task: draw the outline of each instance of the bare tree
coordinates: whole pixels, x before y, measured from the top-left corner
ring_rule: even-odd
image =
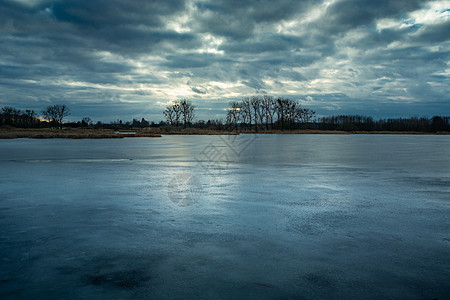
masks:
[[[164,111],[163,114],[167,121],[167,123],[171,124],[172,125],[176,125],[176,112],[173,106],[175,105],[168,105]]]
[[[285,122],[287,111],[286,107],[287,99],[279,98],[276,101],[276,109],[278,128],[280,129],[284,129],[285,125]]]
[[[266,111],[266,107],[264,104],[264,97],[258,97],[259,104],[257,108],[258,109],[257,114],[259,118],[259,122],[261,129],[265,129],[264,128],[263,126],[266,118],[266,114],[265,109]]]
[[[235,101],[231,101],[230,104],[231,108],[229,108],[227,114],[227,118],[226,123],[229,125],[234,126],[234,127],[237,132],[238,128],[238,123],[240,122],[241,118],[241,106],[239,102]]]
[[[174,124],[175,126],[179,126],[181,122],[180,122],[182,115],[182,111],[180,103],[176,102],[172,105],[172,108],[174,112]]]
[[[70,109],[65,105],[56,104],[56,105],[49,106],[42,112],[44,116],[54,124],[60,128],[62,128],[63,121],[64,117],[70,115]]]
[[[93,123],[90,117],[83,117],[81,123],[83,127],[88,127],[93,125]]]
[[[314,116],[315,115],[315,111],[311,110],[307,108],[303,108],[305,109],[302,109],[302,114],[300,118],[302,123],[304,123],[304,127],[306,128],[309,127],[311,120]],[[361,122],[362,121],[358,122],[361,123]]]
[[[171,106],[167,106],[164,111],[163,114],[166,119],[167,123],[171,124],[172,126],[173,122],[174,116],[174,111],[173,111]]]
[[[4,118],[6,126],[7,125],[15,125],[17,122],[19,118],[21,110],[11,107],[7,106],[2,108],[2,114]]]
[[[253,110],[255,127],[255,132],[258,131],[258,121],[260,113],[260,98],[256,96],[255,96],[253,97],[252,97],[250,102]]]
[[[29,126],[32,126],[36,121],[37,117],[36,113],[32,110],[27,109],[24,115],[26,120],[26,124]]]
[[[247,97],[242,100],[241,107],[241,115],[243,123],[248,124],[248,125],[251,130],[252,122],[252,117],[251,102],[250,98]]]
[[[296,102],[292,100],[287,99],[287,118],[286,118],[288,123],[289,129],[292,129],[295,124],[297,119],[301,116],[302,110],[299,104]]]
[[[168,123],[175,126],[181,125],[180,124],[181,119],[185,128],[190,124],[191,124],[195,116],[194,113],[194,106],[188,101],[183,99],[182,101],[174,103],[166,107],[163,113]]]
[[[276,102],[276,107],[277,119],[278,127],[283,130],[286,129],[292,129],[303,117],[303,110],[298,102],[288,99],[279,98]]]
[[[266,127],[267,131],[269,129],[269,125],[272,125],[274,121],[275,107],[275,102],[273,97],[265,95],[264,97],[263,95],[262,105],[264,108],[265,117],[266,123]]]
[[[183,119],[184,125],[185,128],[192,123],[193,120],[195,115],[194,114],[194,107],[191,102],[188,101],[184,99],[179,103],[180,107],[181,113]]]

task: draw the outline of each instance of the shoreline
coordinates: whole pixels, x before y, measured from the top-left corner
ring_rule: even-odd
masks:
[[[450,135],[450,132],[426,132],[404,131],[344,131],[322,130],[310,130],[312,129],[285,131],[275,130],[255,132],[245,131],[241,132],[208,130],[193,128],[169,130],[163,128],[131,129],[124,130],[102,129],[42,129],[0,128],[0,139],[15,139],[20,138],[43,139],[65,138],[66,139],[93,139],[116,138],[151,137],[160,137],[164,135],[228,135],[251,134],[329,134],[338,135],[342,134],[346,135],[359,134],[373,134],[396,135]]]
[[[429,132],[407,131],[353,131],[331,130],[318,130],[306,129],[304,130],[280,131],[272,131],[250,132],[240,132],[243,134],[302,134],[330,134],[337,135],[342,134],[347,135],[362,134],[374,134],[397,135],[450,135],[450,132]]]
[[[119,131],[104,129],[57,129],[0,129],[0,139],[16,139],[20,138],[41,139],[53,139],[57,138],[68,139],[97,139],[114,138],[137,137],[161,137],[161,134],[147,133],[124,134]]]

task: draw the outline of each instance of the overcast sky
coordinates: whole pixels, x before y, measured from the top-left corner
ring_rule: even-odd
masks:
[[[287,97],[302,102],[304,106],[316,110],[318,115],[361,114],[378,118],[416,116],[450,115],[450,1],[400,0],[333,0],[325,1],[305,0],[199,1],[168,0],[162,1],[132,0],[1,0],[0,5],[0,105],[39,111],[51,104],[66,104],[71,108],[73,121],[88,116],[97,121],[130,120],[134,117],[157,121],[161,120],[164,107],[172,101],[184,98],[194,102],[198,119],[225,118],[228,101],[259,94]]]

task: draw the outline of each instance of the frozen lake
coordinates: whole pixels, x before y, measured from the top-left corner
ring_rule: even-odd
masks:
[[[133,299],[137,298],[178,299],[270,299],[275,298],[314,299],[387,299],[448,299],[450,290],[450,136],[376,135],[242,135],[238,136],[164,136],[160,138],[134,138],[103,140],[0,140],[0,299]]]

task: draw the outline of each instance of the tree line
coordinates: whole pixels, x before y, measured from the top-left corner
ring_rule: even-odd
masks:
[[[30,127],[39,127],[41,121],[38,117],[34,110],[28,110],[22,111],[13,107],[6,106],[1,109],[0,114],[0,126],[6,125],[23,128]]]
[[[306,129],[352,131],[406,131],[429,132],[450,131],[450,116],[435,116],[431,118],[422,117],[381,119],[375,120],[371,117],[356,115],[348,115],[328,116],[316,118],[315,112],[302,106],[299,102],[285,98],[276,98],[267,95],[263,96],[246,97],[240,101],[231,101],[224,120],[220,119],[212,120],[199,120],[194,122],[195,114],[195,108],[192,103],[184,99],[167,106],[163,112],[165,120],[157,123],[148,121],[143,118],[125,122],[119,120],[108,123],[98,122],[94,124],[89,117],[85,117],[80,121],[76,122],[64,123],[64,118],[71,114],[68,105],[59,104],[48,106],[43,110],[41,119],[34,110],[22,110],[7,106],[0,109],[0,126],[8,126],[22,128],[41,128],[45,127],[60,128],[64,126],[74,128],[80,127],[102,129],[126,129],[156,127],[163,127],[167,129],[181,127],[190,127],[210,130],[247,132],[251,131],[260,132],[275,130],[293,130]]]
[[[296,130],[303,129],[351,131],[404,131],[429,132],[450,131],[450,116],[434,116],[430,118],[421,117],[381,119],[375,120],[371,117],[356,115],[348,115],[328,116],[316,118],[313,110],[304,107],[297,101],[285,98],[276,98],[272,96],[259,96],[247,97],[240,101],[231,101],[227,110],[226,121],[215,120],[192,122],[194,115],[194,106],[185,100],[175,103],[166,107],[164,114],[168,125],[201,128],[207,128],[219,130],[253,131],[257,132],[273,130]],[[187,115],[190,121],[186,122],[186,110],[181,108],[185,106],[189,108]]]
[[[450,131],[450,117],[446,116],[435,116],[431,118],[420,117],[402,118],[392,118],[375,120],[371,117],[356,115],[340,115],[338,116],[329,116],[320,118],[314,125],[315,128],[321,130],[331,130],[354,131],[404,131],[429,132]]]

